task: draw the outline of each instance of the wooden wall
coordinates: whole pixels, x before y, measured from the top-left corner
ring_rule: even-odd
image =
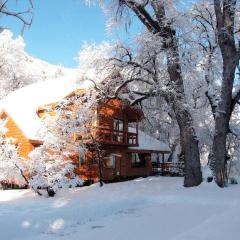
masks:
[[[18,147],[19,155],[24,158],[28,159],[28,155],[34,148],[34,147],[30,142],[29,140],[24,134],[11,117],[5,113],[6,114],[1,114],[0,118],[3,119],[7,118],[5,126],[6,130],[7,128],[8,130],[5,135],[8,138],[12,138],[17,139],[13,141]]]

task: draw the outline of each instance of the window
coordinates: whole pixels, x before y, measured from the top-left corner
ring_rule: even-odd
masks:
[[[137,122],[130,122],[132,123],[128,123],[128,131],[133,133],[137,133]]]
[[[124,136],[123,132],[124,128],[124,124],[123,120],[118,119],[114,119],[113,126],[114,131],[113,140],[119,142],[124,142]]]
[[[110,154],[110,155],[104,158],[103,164],[105,168],[115,168],[116,162],[116,155],[112,154]]]
[[[114,130],[119,131],[123,131],[123,120],[118,119],[114,119]]]
[[[145,154],[132,153],[131,156],[131,166],[134,167],[145,167],[145,156],[146,158]]]

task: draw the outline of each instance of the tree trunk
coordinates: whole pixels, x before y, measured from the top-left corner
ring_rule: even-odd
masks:
[[[218,42],[221,52],[223,61],[223,65],[222,82],[220,100],[216,109],[215,118],[215,128],[212,148],[209,157],[209,162],[214,174],[215,180],[218,186],[225,187],[226,171],[227,148],[226,150],[227,135],[229,130],[229,123],[231,115],[232,103],[232,95],[233,85],[237,63],[239,59],[238,53],[235,44],[235,26],[236,0],[226,1],[214,0],[214,7],[216,18],[216,34]]]
[[[187,187],[198,186],[202,181],[202,177],[200,161],[200,156],[199,151],[198,142],[193,124],[193,121],[190,113],[188,109],[179,101],[173,106],[175,108],[175,112],[177,121],[180,129],[180,140],[181,148],[183,155],[184,163],[185,167],[185,171],[184,186]]]
[[[172,25],[170,20],[166,17],[165,6],[162,1],[154,0],[150,2],[153,9],[156,19],[153,19],[150,12],[148,12],[146,8],[137,1],[130,1],[124,0],[125,4],[134,12],[139,19],[152,34],[159,37],[159,39],[162,43],[162,48],[165,52],[167,57],[167,67],[170,81],[168,86],[171,86],[172,92],[169,96],[165,96],[167,103],[172,106],[175,113],[180,130],[181,143],[181,147],[184,154],[185,170],[185,175],[184,186],[189,187],[199,185],[202,180],[202,175],[200,165],[200,160],[198,144],[194,128],[190,110],[187,106],[182,75],[178,45],[179,47],[178,39],[176,31]]]
[[[234,60],[230,58],[225,57],[223,75],[223,79],[221,91],[221,100],[219,103],[215,116],[215,131],[212,148],[211,152],[209,156],[210,167],[212,168],[214,174],[215,180],[218,186],[223,187],[225,186],[226,173],[226,169],[227,149],[226,150],[227,135],[229,131],[229,124],[231,113],[232,91],[236,64]]]
[[[165,46],[167,57],[167,66],[172,88],[175,90],[172,96],[167,96],[166,100],[173,109],[179,126],[180,132],[180,142],[184,160],[185,170],[184,187],[190,187],[199,185],[202,181],[202,177],[199,151],[198,142],[195,131],[190,109],[186,101],[185,97],[185,93],[180,62],[179,58],[178,41],[175,35],[175,31],[169,26],[170,30],[166,29],[167,33],[171,31],[171,35],[163,42],[168,42]]]

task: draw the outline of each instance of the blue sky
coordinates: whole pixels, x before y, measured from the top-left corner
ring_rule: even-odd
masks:
[[[83,4],[83,1],[79,0],[34,0],[34,16],[33,23],[30,29],[26,29],[23,34],[26,44],[26,51],[32,55],[54,64],[61,64],[68,67],[73,67],[77,65],[77,61],[74,60],[84,41],[93,42],[99,42],[109,39],[105,31],[105,23],[106,19],[100,8],[97,6],[93,6],[89,7]],[[21,34],[22,25],[13,18],[7,17],[1,18],[1,24],[7,27],[14,32],[15,36]]]
[[[116,30],[114,35],[110,36],[106,33],[105,28],[106,18],[101,10],[98,6],[86,6],[82,0],[33,0],[34,4],[34,16],[33,23],[30,29],[26,29],[23,34],[26,44],[26,51],[32,55],[53,64],[60,64],[67,67],[75,67],[79,64],[75,59],[84,41],[100,43],[101,41],[108,40],[121,36],[122,37],[127,37],[126,33],[123,28],[118,31]],[[1,26],[7,27],[14,32],[15,36],[21,34],[21,23],[10,17],[3,17],[1,20]],[[26,4],[27,0],[20,0],[17,7],[21,9],[26,7],[24,3]],[[133,32],[139,31],[140,24],[133,26]],[[12,8],[16,7],[15,0],[9,0]],[[190,1],[192,0],[185,0],[185,3]]]

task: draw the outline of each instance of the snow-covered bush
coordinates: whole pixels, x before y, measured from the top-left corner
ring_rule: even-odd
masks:
[[[19,157],[18,150],[18,148],[13,144],[12,139],[5,138],[5,134],[6,130],[1,124],[0,135],[0,182],[3,183],[16,183],[19,185],[25,185],[27,184],[27,180],[24,174],[25,167],[25,163],[23,159]]]
[[[59,188],[65,188],[74,187],[82,184],[82,181],[75,175],[74,170],[75,167],[69,159],[67,159],[67,155],[60,146],[57,138],[52,136],[50,138],[50,134],[48,134],[48,138],[46,138],[44,144],[39,147],[34,149],[29,155],[30,159],[27,166],[30,177],[29,182],[29,186],[40,195],[39,189],[46,189],[49,196],[54,196]]]

